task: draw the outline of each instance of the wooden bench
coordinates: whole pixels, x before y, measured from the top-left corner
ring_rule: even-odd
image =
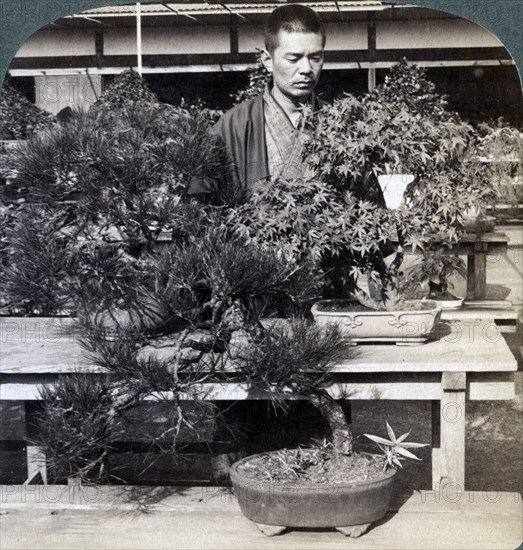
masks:
[[[514,397],[514,373],[517,369],[517,363],[493,320],[469,320],[440,323],[435,339],[422,346],[358,345],[356,357],[333,368],[333,382],[328,391],[335,397],[362,400],[427,400],[433,403],[432,484],[435,491],[443,484],[453,483],[464,490],[465,470],[465,400],[508,400]],[[2,318],[0,322],[0,340],[2,348],[0,375],[0,398],[4,401],[23,401],[27,403],[39,399],[39,389],[43,383],[53,383],[60,376],[78,372],[100,374],[101,370],[86,363],[78,343],[79,329],[74,320],[67,318]],[[207,384],[208,399],[223,400],[266,399],[264,392],[252,385],[233,382],[220,382]],[[45,474],[45,459],[39,456],[36,448],[28,445],[28,482],[32,481],[37,473]],[[157,353],[170,353],[169,348],[162,347]]]
[[[255,525],[242,516],[236,498],[229,490],[210,486],[204,487],[61,486],[57,485],[12,486],[0,486],[1,518],[1,547],[9,550],[33,548],[56,550],[75,548],[82,549],[203,549],[283,549],[344,549],[349,548],[391,550],[505,550],[517,548],[523,538],[522,519],[523,509],[521,495],[517,493],[480,492],[463,492],[450,487],[440,492],[430,491],[397,493],[389,512],[361,538],[349,540],[333,530],[290,530],[280,536],[268,538],[261,534]]]

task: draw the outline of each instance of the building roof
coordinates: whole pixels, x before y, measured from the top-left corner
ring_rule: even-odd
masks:
[[[218,2],[213,0],[205,2],[150,3],[140,4],[140,12],[145,23],[148,19],[171,17],[199,22],[207,21],[211,24],[227,19],[232,15],[237,17],[238,23],[264,21],[267,14],[283,4],[280,2]],[[408,9],[410,18],[416,18],[419,11],[419,18],[443,18],[454,17],[449,14],[425,8],[420,8],[410,4],[400,4],[386,3],[375,0],[350,0],[310,1],[304,0],[303,3],[320,13],[325,21],[334,20],[346,20],[349,15],[351,20],[367,18],[369,12],[374,13],[376,17],[384,16],[390,19],[394,13],[403,13]],[[105,20],[127,19],[135,17],[137,13],[137,3],[123,5],[95,8],[70,17],[74,18],[87,18]]]
[[[267,13],[282,5],[282,2],[236,2],[232,3],[211,1],[213,2],[155,3],[144,3],[140,4],[141,15],[169,15],[173,13],[210,14],[249,13]],[[316,11],[364,11],[389,9],[392,5],[375,0],[343,0],[322,2],[305,0],[302,2]],[[113,16],[135,15],[137,9],[137,3],[130,4],[96,8],[81,13],[88,15]]]

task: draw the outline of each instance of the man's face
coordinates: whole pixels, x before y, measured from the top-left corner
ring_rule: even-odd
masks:
[[[312,33],[290,32],[279,30],[278,45],[272,54],[265,51],[262,59],[265,66],[272,73],[274,85],[290,100],[301,102],[306,101],[312,92],[319,78],[324,59],[321,33]]]

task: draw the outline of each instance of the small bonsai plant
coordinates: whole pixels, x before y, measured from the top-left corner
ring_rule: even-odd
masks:
[[[440,249],[433,251],[426,251],[422,254],[419,262],[415,262],[405,270],[405,276],[408,283],[411,288],[420,295],[443,302],[443,308],[453,308],[458,307],[463,298],[455,295],[452,292],[454,285],[453,278],[460,277],[464,279],[467,275],[467,271],[465,262],[459,255]]]
[[[390,424],[386,421],[386,427],[389,439],[369,434],[364,434],[364,436],[375,442],[383,453],[384,470],[396,466],[403,468],[402,463],[406,458],[420,460],[415,454],[408,450],[410,448],[421,448],[428,445],[424,444],[404,441],[410,435],[410,431],[398,437],[397,438]]]
[[[412,182],[407,185],[403,202],[398,208],[384,214],[385,222],[381,238],[396,242],[394,254],[385,262],[385,255],[371,251],[372,256],[382,256],[378,261],[367,259],[368,246],[355,262],[355,270],[367,269],[374,262],[370,277],[379,280],[381,304],[395,307],[401,302],[404,254],[407,249],[440,249],[458,242],[463,232],[463,213],[469,206],[487,203],[495,194],[495,190],[472,157],[475,153],[479,138],[471,125],[462,121],[459,116],[446,108],[445,98],[435,92],[434,85],[426,79],[423,70],[403,62],[392,69],[390,76],[376,90],[360,99],[349,97],[342,98],[312,115],[313,133],[307,149],[308,159],[316,169],[318,176],[340,192],[356,198],[371,202],[375,212],[386,207],[376,180],[378,175],[396,173],[413,175]],[[372,299],[368,294],[364,297],[365,305],[372,306]],[[362,300],[361,287],[355,295]]]

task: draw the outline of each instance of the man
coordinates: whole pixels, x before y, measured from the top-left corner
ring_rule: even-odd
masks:
[[[301,159],[303,133],[300,129],[301,110],[306,103],[317,103],[313,91],[318,81],[323,64],[326,37],[324,27],[315,12],[309,8],[298,4],[287,4],[276,9],[269,15],[265,30],[265,47],[262,51],[262,63],[272,75],[272,80],[258,97],[239,104],[226,113],[212,129],[212,133],[220,137],[226,147],[232,166],[233,184],[241,189],[248,190],[260,179],[283,177],[290,178],[303,176],[304,166]],[[212,189],[200,180],[190,185],[189,194],[211,193]]]

